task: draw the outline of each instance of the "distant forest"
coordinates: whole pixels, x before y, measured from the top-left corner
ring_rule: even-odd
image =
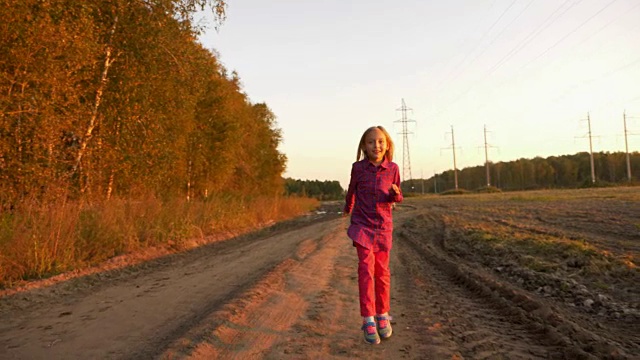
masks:
[[[62,195],[78,198],[105,199],[115,195],[154,194],[163,197],[205,198],[214,193],[236,193],[250,196],[282,193],[286,157],[276,149],[282,138],[274,115],[265,103],[252,103],[243,91],[239,76],[234,72],[229,73],[220,63],[216,55],[196,41],[199,29],[193,24],[192,13],[205,8],[224,19],[224,0],[160,0],[138,1],[111,0],[77,1],[5,0],[0,7],[0,153],[0,205],[27,197],[40,199]]]
[[[585,151],[574,155],[553,156],[546,158],[522,159],[506,162],[490,163],[490,187],[508,191],[559,188],[572,188],[619,185],[640,185],[636,179],[640,179],[640,152],[629,153],[632,172],[632,182],[628,181],[626,161],[626,154],[622,152],[611,153],[607,152],[594,153],[594,169],[596,180],[595,185],[591,180],[590,156]],[[344,190],[338,181],[301,180],[285,178],[285,194],[291,196],[311,197],[320,200],[344,200]],[[454,170],[449,170],[427,179],[415,179],[402,182],[403,191],[419,193],[441,193],[455,188]],[[486,166],[467,167],[458,171],[458,189],[474,191],[487,189]]]
[[[315,198],[319,200],[340,200],[344,199],[344,191],[339,182],[340,181],[299,180],[288,178],[285,181],[285,194],[290,195]]]
[[[629,183],[627,174],[626,153],[622,152],[604,152],[594,153],[594,169],[596,182],[592,184],[591,175],[590,156],[586,151],[573,155],[553,156],[546,158],[537,157],[533,159],[520,159],[508,162],[490,163],[490,185],[506,191],[554,188],[574,188],[594,186],[620,185]],[[449,170],[426,179],[416,179],[403,181],[403,189],[413,189],[413,192],[428,192],[440,192],[455,189],[454,170]],[[477,190],[487,187],[486,167],[483,165],[464,168],[458,171],[458,188],[468,190]],[[640,176],[640,153],[634,152],[629,154],[632,173],[632,184],[636,184]]]

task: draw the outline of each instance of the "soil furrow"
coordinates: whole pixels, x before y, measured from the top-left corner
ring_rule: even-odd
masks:
[[[433,231],[428,234],[417,233],[415,229],[404,229],[400,231],[401,237],[414,252],[419,254],[429,270],[426,273],[443,288],[447,288],[447,281],[442,281],[443,274],[448,281],[466,289],[469,295],[480,301],[486,306],[498,310],[500,314],[509,318],[508,323],[523,324],[531,340],[543,346],[549,347],[547,356],[563,358],[628,358],[630,355],[621,350],[621,344],[612,339],[606,339],[569,319],[566,314],[562,314],[553,306],[535,298],[534,296],[503,282],[458,258],[450,258],[443,250],[448,242],[457,240],[453,238],[448,238],[447,231],[444,227],[443,222],[432,215],[420,216],[425,221],[431,223],[423,228]],[[471,311],[463,310],[466,314]]]
[[[425,305],[427,324],[437,323],[438,332],[448,334],[455,343],[460,356],[475,358],[496,358],[523,359],[535,357],[544,359],[555,350],[549,350],[550,342],[540,338],[539,331],[531,332],[531,326],[520,317],[517,312],[506,311],[502,304],[494,302],[479,290],[463,285],[461,277],[446,266],[433,260],[433,255],[409,240],[399,239],[396,244],[401,257],[405,258],[405,266],[412,266],[411,272],[419,292],[413,295],[423,297]]]

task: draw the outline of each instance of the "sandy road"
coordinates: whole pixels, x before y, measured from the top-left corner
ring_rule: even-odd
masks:
[[[61,283],[53,289],[42,289],[31,294],[17,295],[3,299],[0,309],[0,359],[137,358],[153,358],[171,341],[177,338],[208,314],[224,305],[252,287],[268,273],[296,253],[296,248],[309,239],[323,239],[334,229],[323,222],[313,225],[274,236],[219,243],[186,254],[168,257],[131,273],[125,271],[115,274],[116,279],[105,279],[105,284],[91,284],[95,279],[80,280],[69,286]]]
[[[588,354],[572,336],[587,336],[561,322],[557,328],[545,326],[544,322],[555,315],[543,306],[531,308],[536,302],[512,287],[466,264],[454,262],[440,247],[442,230],[436,217],[428,219],[429,228],[411,231],[401,224],[419,214],[418,209],[402,206],[396,213],[396,237],[392,254],[392,314],[394,318],[394,337],[376,346],[365,345],[359,326],[355,251],[345,234],[346,219],[330,218],[313,222],[304,222],[274,233],[216,243],[188,253],[157,260],[138,268],[75,281],[0,299],[0,359],[276,359],[481,359],[596,358],[600,355],[614,353],[620,358],[630,357],[623,350],[616,352],[615,345],[594,341],[596,355]]]

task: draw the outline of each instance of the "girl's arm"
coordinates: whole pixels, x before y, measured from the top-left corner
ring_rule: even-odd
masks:
[[[352,166],[350,180],[347,193],[345,199],[345,205],[343,213],[345,214],[350,214],[353,208],[355,201],[356,180],[355,167],[355,162]]]
[[[397,166],[394,173],[394,177],[392,185],[390,189],[389,190],[390,197],[392,202],[398,203],[403,201],[403,197],[402,193],[400,189],[400,178],[398,169]]]

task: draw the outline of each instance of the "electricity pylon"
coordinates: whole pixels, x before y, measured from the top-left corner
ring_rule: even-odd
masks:
[[[404,99],[402,99],[402,104],[401,108],[395,110],[400,111],[402,115],[400,120],[394,121],[401,123],[402,127],[402,131],[400,133],[403,138],[403,159],[402,163],[403,171],[403,180],[405,181],[413,179],[412,178],[409,147],[408,135],[413,133],[408,131],[408,123],[411,122],[415,123],[415,120],[411,120],[407,118],[407,110],[412,110],[406,106]]]

